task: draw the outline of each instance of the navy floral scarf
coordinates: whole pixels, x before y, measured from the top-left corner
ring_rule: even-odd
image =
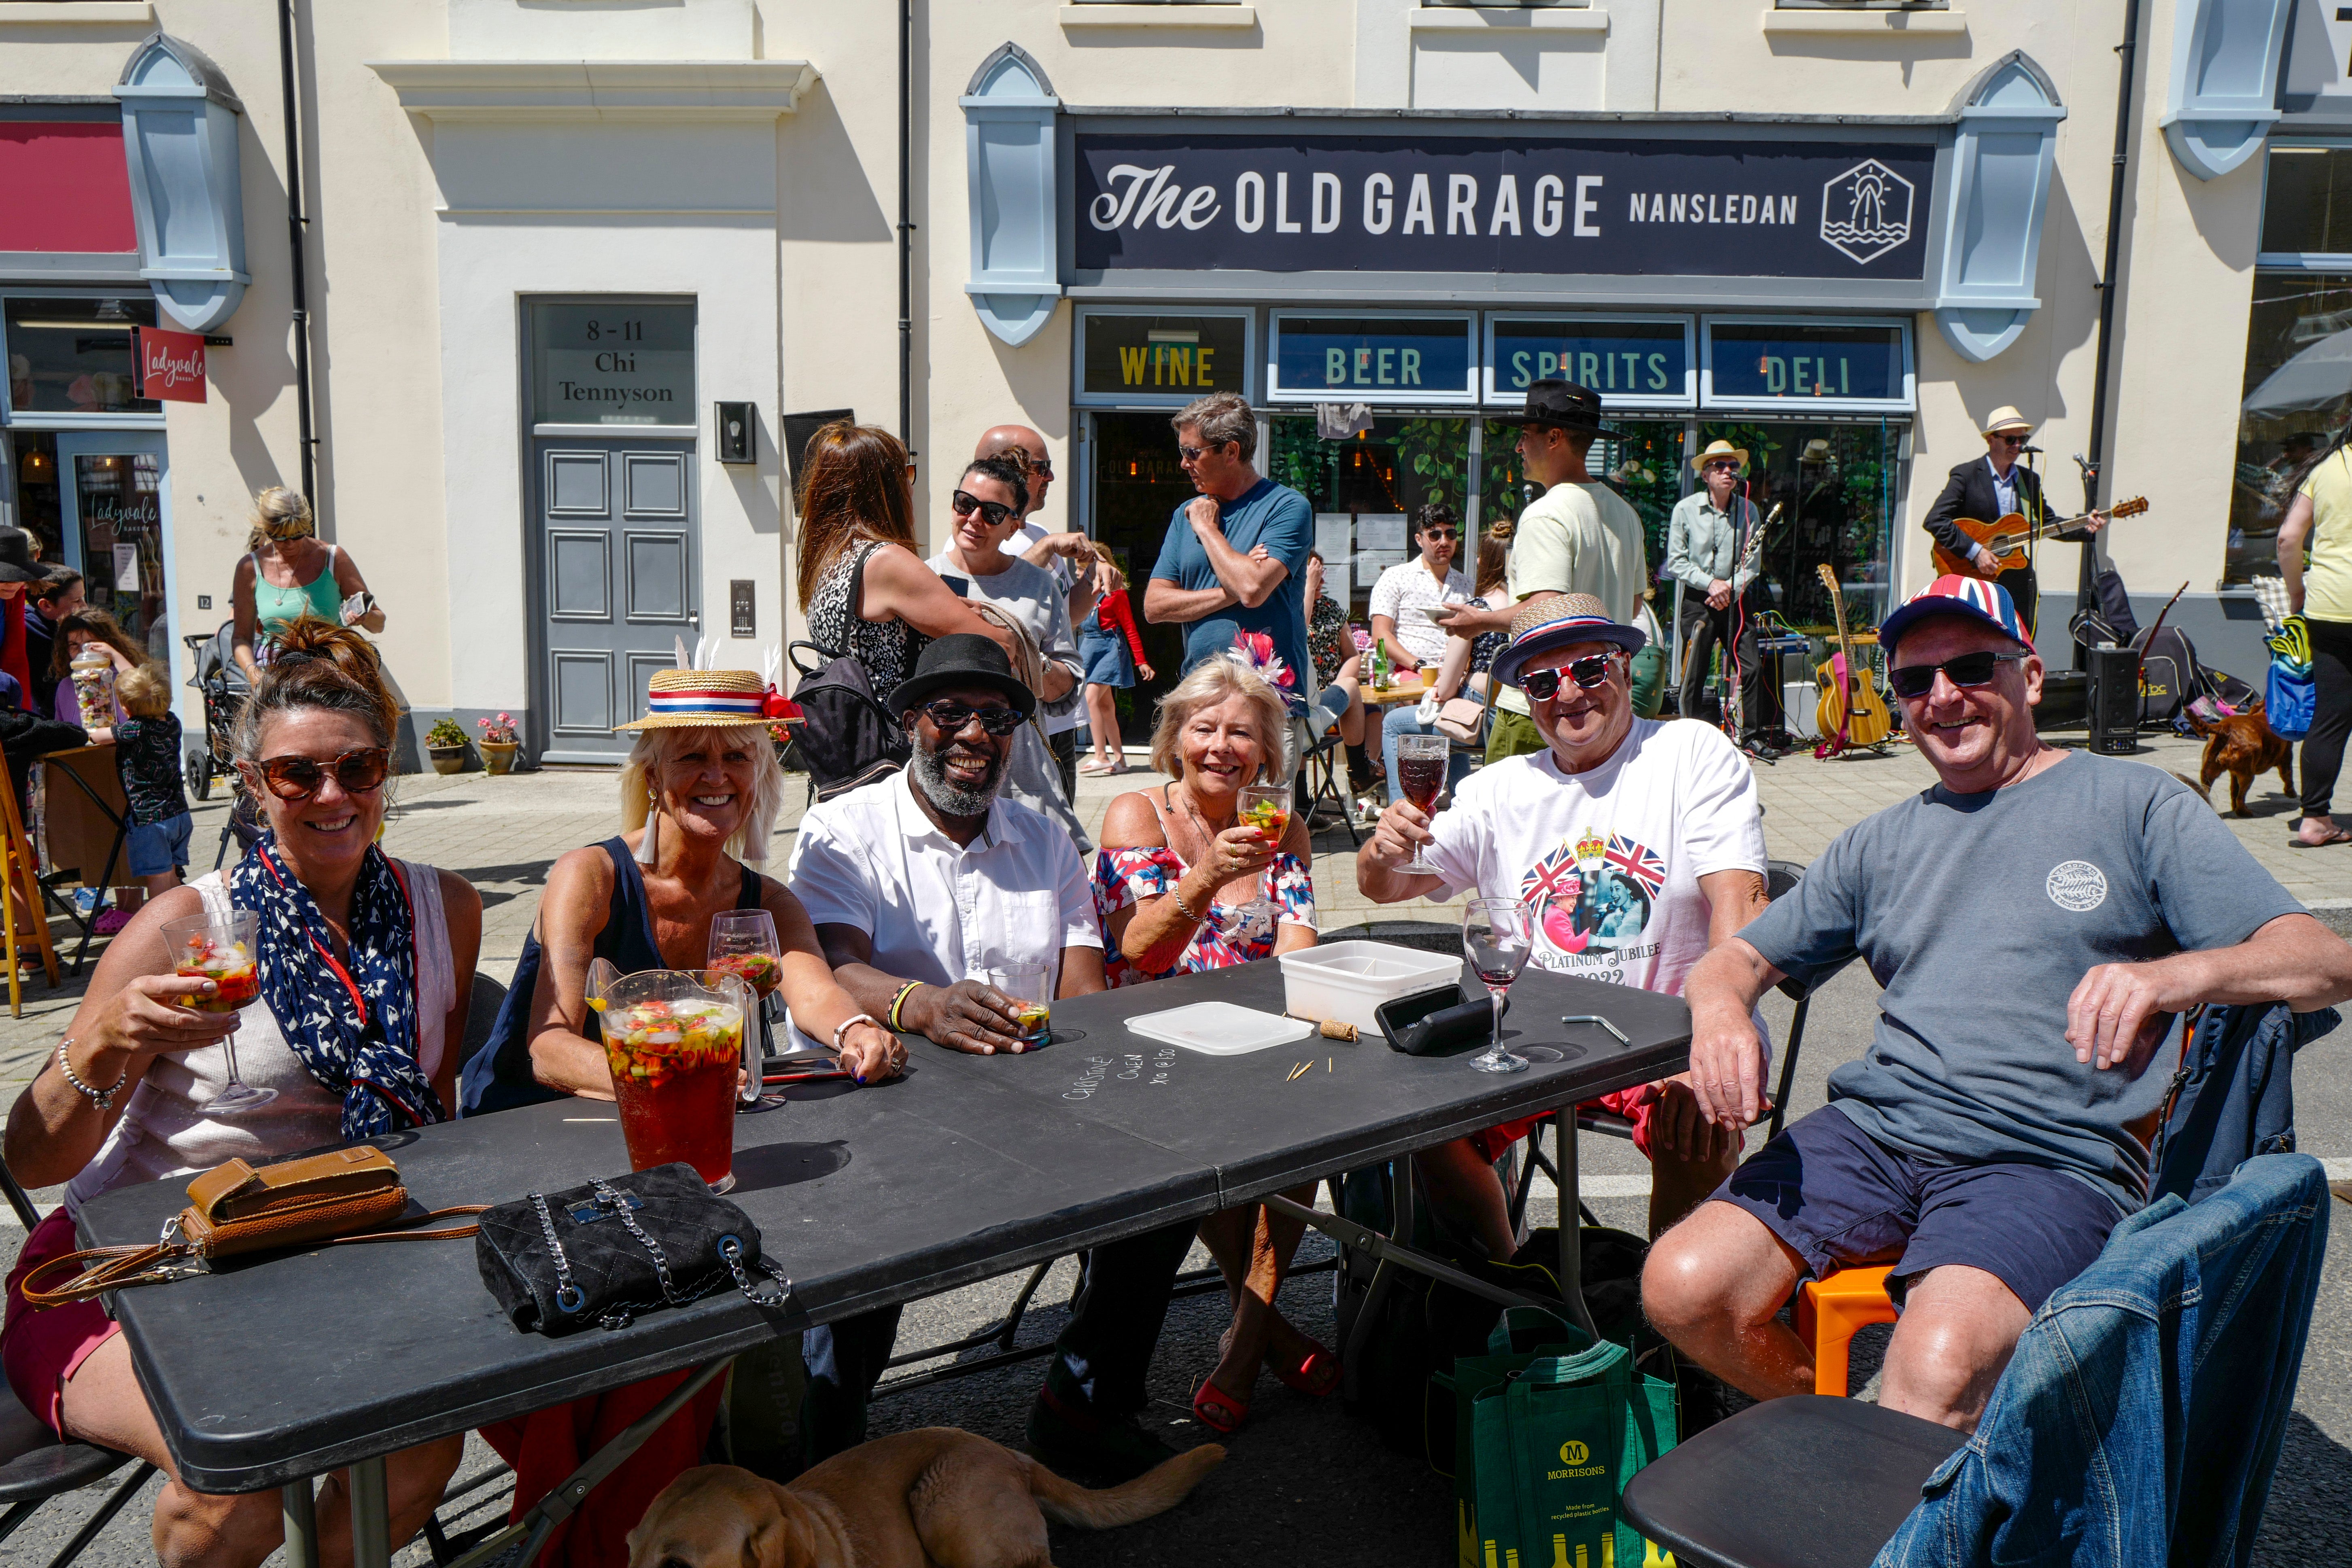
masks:
[[[326,937],[326,924],[313,899],[282,862],[273,837],[264,837],[230,874],[232,904],[257,915],[257,976],[260,991],[289,1046],[320,1085],[344,1094],[340,1128],[345,1142],[446,1120],[446,1112],[419,1064],[415,916],[407,891],[380,847],[370,846],[352,897],[349,962],[338,961]]]

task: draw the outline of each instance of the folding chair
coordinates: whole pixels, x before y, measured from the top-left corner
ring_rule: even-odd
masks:
[[[1306,717],[1294,721],[1294,743],[1298,747],[1300,758],[1299,775],[1307,796],[1304,805],[1311,827],[1314,814],[1328,800],[1349,833],[1352,847],[1361,843],[1356,824],[1356,802],[1346,764],[1339,716],[1345,710],[1345,692],[1336,687],[1324,688]]]

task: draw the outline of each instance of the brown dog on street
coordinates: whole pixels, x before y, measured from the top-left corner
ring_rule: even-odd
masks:
[[[2245,799],[2255,776],[2276,769],[2285,793],[2293,797],[2292,744],[2270,729],[2258,700],[2245,711],[2214,721],[2203,720],[2192,710],[2184,710],[2191,731],[2207,739],[2201,766],[2200,793],[2210,801],[2213,782],[2225,771],[2231,775],[2231,814],[2243,817],[2249,815]]]
[[[1213,1443],[1189,1450],[1122,1485],[1097,1491],[1068,1482],[1029,1457],[961,1429],[932,1427],[875,1439],[827,1460],[784,1486],[729,1465],[689,1469],[656,1497],[630,1537],[630,1568],[1052,1568],[1045,1521],[1102,1530],[1150,1518],[1181,1501],[1226,1452]]]

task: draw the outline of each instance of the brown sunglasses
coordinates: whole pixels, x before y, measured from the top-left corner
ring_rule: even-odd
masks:
[[[325,763],[295,754],[261,759],[256,766],[273,795],[283,801],[307,800],[318,792],[330,771],[345,793],[357,795],[380,788],[389,771],[390,752],[385,747],[349,751]]]

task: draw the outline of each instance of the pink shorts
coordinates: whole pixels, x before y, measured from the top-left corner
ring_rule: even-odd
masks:
[[[36,1310],[26,1302],[19,1289],[22,1279],[41,1263],[77,1250],[75,1225],[61,1205],[31,1232],[6,1282],[5,1321],[0,1321],[0,1368],[21,1405],[49,1429],[62,1436],[62,1388],[92,1352],[121,1331],[96,1300]]]
[[[1643,1098],[1650,1086],[1639,1085],[1582,1102],[1579,1110],[1595,1108],[1610,1111],[1633,1121],[1633,1144],[1646,1158],[1650,1156],[1650,1129],[1654,1102]],[[1471,1136],[1474,1146],[1489,1164],[1498,1160],[1510,1145],[1525,1137],[1538,1118],[1529,1117],[1507,1122]]]

